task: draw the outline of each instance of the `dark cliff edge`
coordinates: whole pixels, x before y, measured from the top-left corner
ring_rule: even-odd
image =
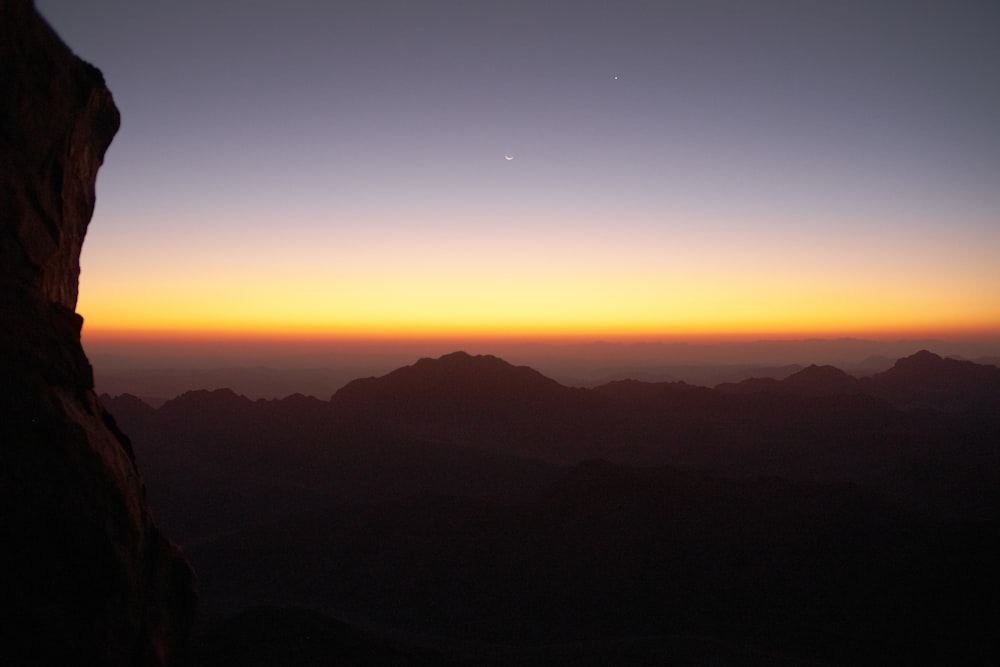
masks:
[[[80,248],[95,205],[95,180],[105,152],[119,126],[119,113],[99,71],[76,57],[37,13],[30,0],[0,0],[0,372],[0,600],[4,620],[0,627],[0,664],[165,665],[175,660],[191,628],[196,600],[195,576],[180,551],[161,534],[152,519],[129,441],[93,393],[92,370],[79,341],[82,319],[76,312]]]

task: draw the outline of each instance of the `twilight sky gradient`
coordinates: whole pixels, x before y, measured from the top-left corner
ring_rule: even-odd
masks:
[[[249,1],[36,0],[40,10],[78,54],[103,69],[124,119],[98,179],[98,208],[83,251],[80,304],[88,337],[132,333],[203,335],[225,333],[371,337],[409,335],[559,335],[621,337],[967,334],[996,337],[1000,328],[1000,4],[991,1],[579,2]]]

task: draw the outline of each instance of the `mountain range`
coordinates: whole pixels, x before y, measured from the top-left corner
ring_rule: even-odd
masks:
[[[610,653],[592,652],[593,665],[613,661],[617,651],[654,664],[706,651],[716,659],[729,650],[738,664],[805,664],[811,661],[901,663],[930,654],[980,659],[996,650],[985,624],[998,619],[990,607],[989,563],[995,562],[1000,502],[1000,369],[919,352],[868,378],[855,378],[831,366],[808,366],[782,380],[754,379],[712,387],[622,380],[587,389],[564,386],[527,367],[458,352],[348,383],[327,401],[295,394],[280,400],[251,400],[227,390],[187,392],[155,409],[132,396],[101,397],[133,442],[158,519],[184,545],[202,580],[203,616],[238,636],[248,608],[283,619],[296,607],[429,652],[440,662],[479,664],[578,662],[586,643],[599,640]],[[220,634],[205,629],[191,664],[207,664],[200,647],[218,657]]]

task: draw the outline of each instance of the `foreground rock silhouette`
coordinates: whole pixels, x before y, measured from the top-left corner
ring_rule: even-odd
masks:
[[[76,314],[80,248],[95,205],[95,176],[119,124],[119,113],[99,71],[76,57],[39,16],[30,0],[0,0],[0,368],[3,374],[0,384],[0,549],[0,665],[166,665],[175,658],[192,626],[196,598],[194,574],[178,549],[162,536],[152,519],[129,442],[93,393],[92,371],[80,343],[81,318]]]

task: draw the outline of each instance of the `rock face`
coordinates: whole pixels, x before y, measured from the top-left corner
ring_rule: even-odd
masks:
[[[173,661],[191,628],[196,600],[194,574],[177,548],[164,538],[153,523],[128,439],[99,404],[93,390],[92,370],[80,344],[81,319],[76,313],[80,249],[94,206],[96,173],[119,123],[119,114],[99,71],[77,58],[38,15],[29,0],[0,0],[0,373],[0,615],[0,665],[165,665]]]

